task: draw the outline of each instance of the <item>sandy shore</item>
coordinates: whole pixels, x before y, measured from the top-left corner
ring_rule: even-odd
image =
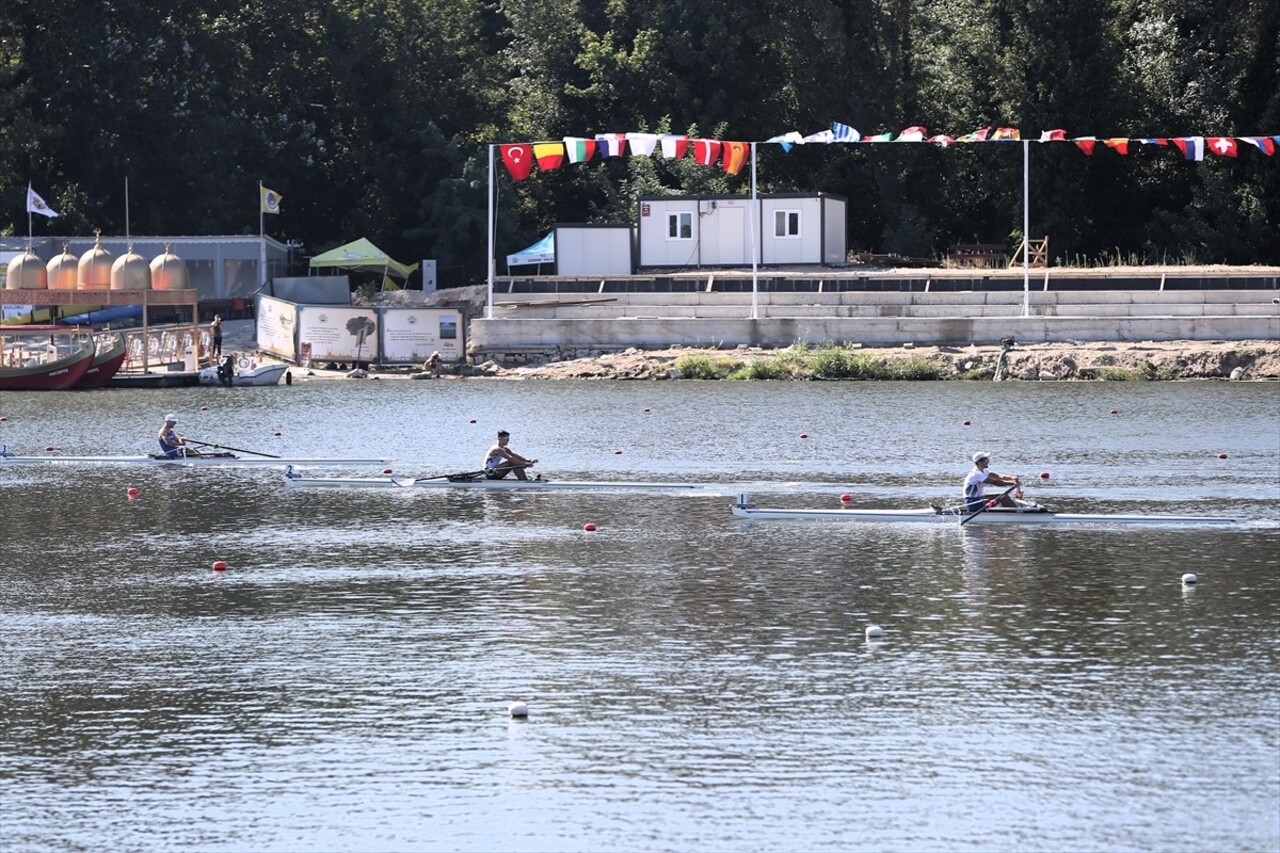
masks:
[[[1173,342],[1017,344],[1007,355],[1003,375],[1010,380],[1037,381],[1120,379],[1154,379],[1177,380],[1204,379],[1280,380],[1280,341],[1177,341]],[[679,360],[691,356],[725,359],[744,365],[757,360],[775,359],[786,351],[743,347],[725,350],[684,348],[644,351],[636,349],[597,357],[508,368],[490,362],[478,365],[447,365],[445,378],[488,377],[516,380],[563,379],[649,380],[679,378]],[[990,378],[1002,348],[998,346],[977,347],[903,347],[859,349],[860,353],[880,359],[925,359],[939,366],[942,378]],[[349,379],[425,379],[418,369],[371,367],[366,373],[316,367],[292,369],[294,381]],[[256,336],[254,320],[224,321],[224,352],[256,352]]]

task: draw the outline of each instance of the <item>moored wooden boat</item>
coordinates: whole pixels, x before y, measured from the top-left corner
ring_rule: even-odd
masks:
[[[95,334],[95,356],[90,366],[74,387],[79,388],[101,388],[112,379],[122,366],[127,354],[124,334],[117,332],[104,332]]]
[[[75,386],[92,366],[96,354],[94,341],[88,330],[77,327],[53,326],[2,326],[0,330],[0,390],[63,390]]]

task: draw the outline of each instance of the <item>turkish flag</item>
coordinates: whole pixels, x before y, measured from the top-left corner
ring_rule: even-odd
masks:
[[[505,166],[515,181],[521,181],[530,176],[533,162],[530,144],[519,143],[502,145],[500,147],[501,156]]]
[[[1206,145],[1209,150],[1218,155],[1225,157],[1236,157],[1238,152],[1236,140],[1232,137],[1210,137],[1206,139]]]

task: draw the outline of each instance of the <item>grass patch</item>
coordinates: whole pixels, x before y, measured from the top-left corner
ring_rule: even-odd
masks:
[[[1150,378],[1146,371],[1132,368],[1116,367],[1098,367],[1093,372],[1094,378],[1104,381],[1145,381]]]

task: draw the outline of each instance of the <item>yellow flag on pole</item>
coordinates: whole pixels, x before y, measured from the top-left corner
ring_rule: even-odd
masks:
[[[261,212],[271,214],[280,214],[280,205],[283,197],[275,191],[264,187],[260,187],[261,199]]]

